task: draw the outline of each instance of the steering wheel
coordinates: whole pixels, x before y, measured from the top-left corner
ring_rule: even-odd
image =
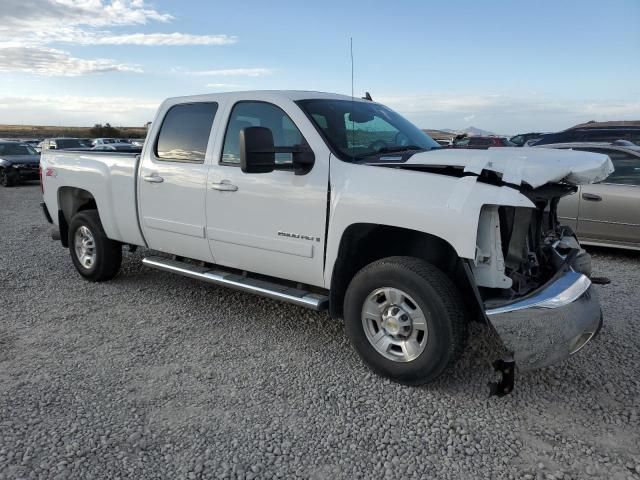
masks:
[[[388,144],[386,141],[379,139],[380,140],[376,140],[369,144],[368,149],[377,152],[384,148],[388,146]]]

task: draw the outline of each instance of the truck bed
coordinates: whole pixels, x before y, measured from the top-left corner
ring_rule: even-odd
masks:
[[[109,238],[133,245],[145,245],[139,226],[136,199],[136,173],[140,155],[133,153],[48,150],[41,155],[44,196],[47,205],[56,205],[58,210],[62,208],[60,203],[73,201],[83,190],[91,193],[100,211],[103,227]],[[58,224],[57,211],[51,211],[54,223]]]

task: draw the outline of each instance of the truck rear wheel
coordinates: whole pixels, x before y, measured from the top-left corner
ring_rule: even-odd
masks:
[[[121,244],[108,238],[105,234],[97,210],[86,210],[77,213],[72,219],[68,231],[68,242],[72,260],[78,272],[88,280],[96,282],[109,280],[116,276],[120,268],[122,259],[122,249]]]
[[[451,280],[440,270],[425,261],[411,257],[388,257],[366,266],[355,275],[346,292],[344,308],[345,326],[350,340],[365,363],[375,372],[400,383],[415,385],[428,383],[436,379],[450,365],[456,361],[466,346],[467,326],[461,297]]]

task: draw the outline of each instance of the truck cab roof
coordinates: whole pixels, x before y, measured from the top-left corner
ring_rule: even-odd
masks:
[[[360,102],[371,102],[358,97],[325,92],[296,90],[250,90],[248,91],[239,91],[175,97],[168,98],[164,103],[174,103],[197,102],[223,100],[245,100],[250,97],[259,97],[263,99],[270,98],[274,99],[276,98],[294,101],[316,99],[349,100]]]

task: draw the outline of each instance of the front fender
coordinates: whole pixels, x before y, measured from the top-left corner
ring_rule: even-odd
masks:
[[[478,224],[482,207],[487,204],[520,207],[534,207],[533,203],[514,188],[491,185],[480,182],[473,176],[459,178],[446,175],[369,165],[354,164],[332,159],[331,174],[331,192],[325,273],[325,285],[328,289],[331,284],[331,275],[339,250],[340,240],[349,226],[356,223],[368,223],[409,229],[429,234],[439,238],[450,244],[460,258],[474,259],[475,255]]]

